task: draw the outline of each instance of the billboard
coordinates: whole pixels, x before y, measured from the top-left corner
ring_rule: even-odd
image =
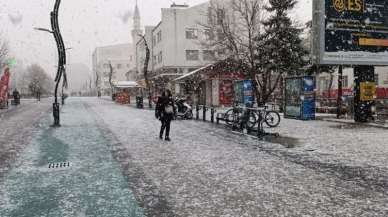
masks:
[[[348,65],[388,65],[388,0],[314,0],[313,5],[313,42],[312,46],[314,63],[319,64]]]

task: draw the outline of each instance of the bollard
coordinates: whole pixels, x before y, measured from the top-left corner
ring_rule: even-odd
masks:
[[[196,120],[199,120],[199,105],[197,105],[196,108]]]
[[[257,136],[259,139],[263,139],[265,135],[265,133],[263,127],[263,115],[262,111],[259,111],[259,115],[257,116],[259,116],[258,125]]]
[[[207,107],[205,106],[203,106],[203,121],[206,121],[206,119]]]
[[[214,107],[211,107],[211,123],[214,123],[214,117],[215,111]]]

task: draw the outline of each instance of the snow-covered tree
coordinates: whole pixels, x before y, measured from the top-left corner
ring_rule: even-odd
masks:
[[[54,84],[52,80],[42,67],[36,64],[33,64],[27,68],[27,72],[26,76],[29,90],[32,95],[43,94],[47,94],[51,92],[53,88]]]
[[[269,4],[264,7],[266,11],[270,14],[269,18],[263,22],[265,32],[256,38],[257,55],[256,58],[259,68],[259,73],[256,74],[256,80],[258,87],[258,102],[263,104],[267,102],[273,92],[278,88],[279,84],[283,79],[283,75],[297,75],[307,63],[307,57],[308,53],[302,42],[301,35],[303,31],[302,29],[297,27],[288,16],[289,11],[293,9],[297,2],[296,0],[269,0]]]
[[[0,70],[1,68],[5,62],[8,56],[9,49],[7,41],[6,41],[0,37]]]
[[[207,39],[203,44],[211,50],[216,50],[218,59],[233,59],[234,62],[241,63],[241,69],[244,68],[244,72],[249,79],[255,80],[256,76],[259,72],[259,63],[256,59],[258,50],[256,40],[262,33],[262,23],[266,16],[266,12],[264,8],[267,0],[226,0],[222,1],[212,0],[208,13],[208,23],[203,25],[206,30]],[[259,91],[257,83],[255,83],[254,88],[257,96]]]
[[[149,71],[148,71],[151,54],[150,48],[146,38],[145,35],[139,35],[143,41],[145,50],[146,50],[146,53],[144,62],[143,73],[145,81],[148,98],[149,104],[149,108],[152,108],[152,99],[151,87],[149,79]]]

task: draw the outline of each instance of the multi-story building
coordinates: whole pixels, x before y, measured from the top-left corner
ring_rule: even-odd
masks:
[[[158,80],[158,78],[166,77],[172,79],[184,74],[188,73],[215,61],[215,53],[209,50],[205,49],[201,41],[206,39],[206,30],[204,26],[208,19],[207,14],[210,3],[208,2],[191,7],[187,5],[182,5],[172,4],[170,8],[161,8],[161,21],[152,31],[150,37],[152,50],[151,63],[152,74],[151,76],[153,80]]]

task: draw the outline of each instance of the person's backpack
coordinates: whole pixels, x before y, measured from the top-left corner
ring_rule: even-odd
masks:
[[[173,106],[171,105],[167,105],[165,108],[165,113],[168,114],[173,114],[174,113],[173,108]]]

